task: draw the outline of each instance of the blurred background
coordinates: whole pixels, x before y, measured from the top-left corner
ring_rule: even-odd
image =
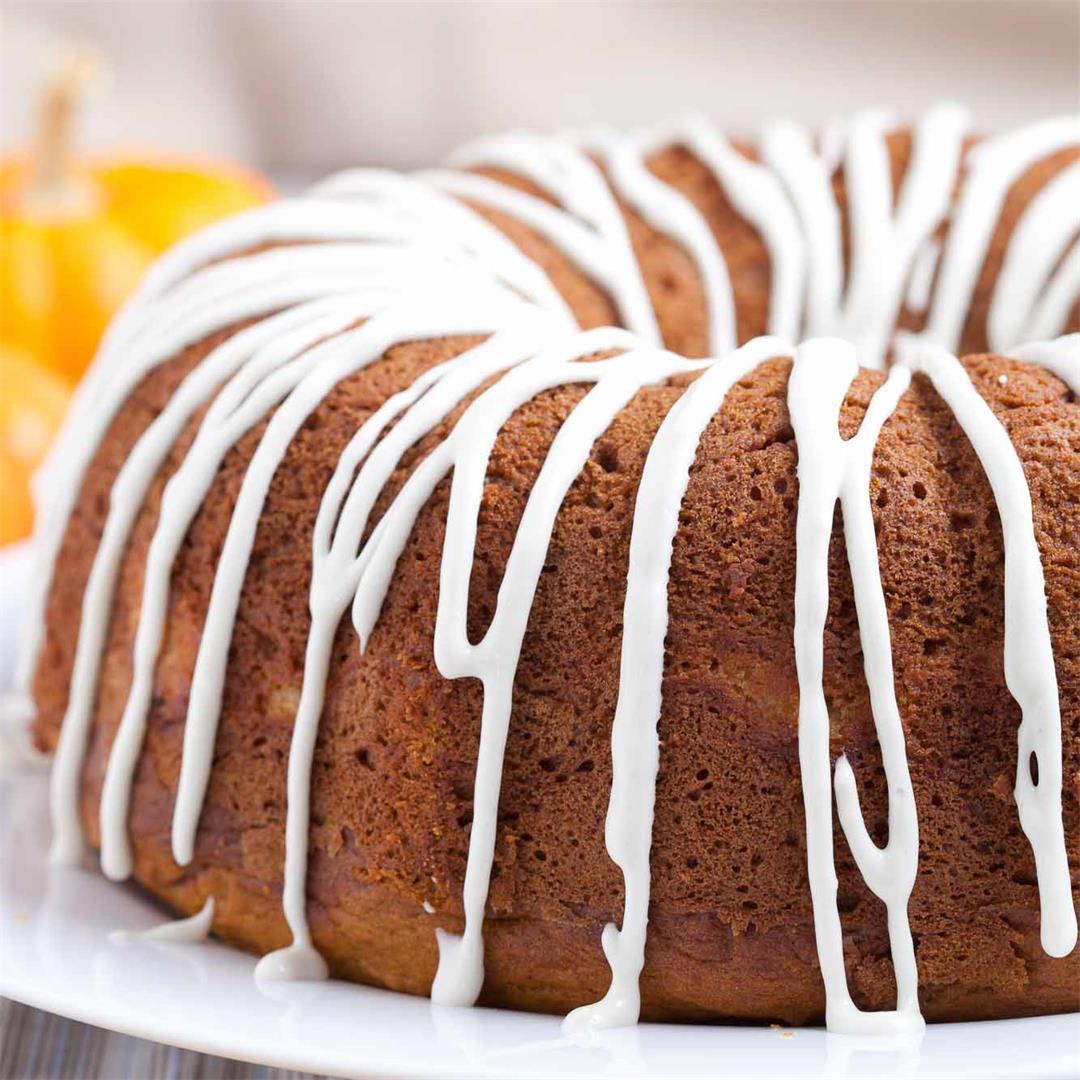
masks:
[[[889,105],[910,118],[931,102],[947,98],[969,104],[984,131],[1080,107],[1080,2],[1076,0],[923,0],[874,0],[662,2],[655,0],[464,0],[457,2],[102,0],[75,2],[0,0],[0,547],[28,535],[33,519],[30,482],[106,324],[152,259],[183,234],[351,163],[405,168],[435,163],[456,145],[476,134],[514,127],[569,129],[602,121],[633,127],[699,109],[734,133],[751,133],[770,116],[790,116],[815,125],[864,105]]]
[[[694,107],[736,130],[748,130],[773,114],[816,122],[861,104],[885,103],[910,114],[940,98],[963,100],[989,129],[1077,106],[1080,75],[1080,5],[1074,0],[1001,2],[750,2],[628,2],[528,0],[517,2],[204,2],[4,0],[0,68],[0,118],[5,145],[30,137],[30,100],[57,46],[74,39],[97,43],[111,64],[110,84],[87,103],[84,132],[87,144],[146,143],[234,157],[284,175],[314,175],[348,163],[410,166],[431,163],[470,135],[515,126],[558,128],[601,120],[624,124],[650,123]]]

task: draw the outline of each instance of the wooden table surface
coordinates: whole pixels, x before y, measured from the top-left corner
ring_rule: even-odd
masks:
[[[247,1064],[133,1038],[47,1013],[15,1002],[0,999],[0,1080],[316,1080],[310,1074]]]

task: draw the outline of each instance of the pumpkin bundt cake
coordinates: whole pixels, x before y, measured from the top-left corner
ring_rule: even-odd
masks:
[[[242,215],[179,246],[153,269],[108,334],[42,484],[40,617],[24,656],[37,745],[56,755],[51,786],[57,857],[74,858],[89,841],[110,878],[130,877],[181,914],[202,911],[219,938],[260,954],[260,977],[333,975],[455,1003],[571,1013],[570,1024],[609,1025],[638,1019],[827,1021],[834,1030],[894,1029],[933,1020],[1015,1017],[1078,1008],[1075,892],[1080,850],[1080,339],[1080,218],[1080,120],[1065,117],[979,142],[959,109],[940,107],[908,129],[881,112],[862,113],[815,138],[795,124],[773,124],[753,143],[730,142],[703,120],[633,137],[602,130],[567,139],[518,134],[472,144],[442,169],[405,176],[370,170],[341,173],[300,198]]]

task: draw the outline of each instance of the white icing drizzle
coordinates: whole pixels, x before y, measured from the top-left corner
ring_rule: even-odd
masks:
[[[65,719],[62,726],[51,783],[51,803],[55,828],[52,854],[59,861],[75,861],[81,853],[82,841],[78,810],[78,783],[96,697],[98,676],[111,610],[111,601],[124,550],[148,489],[180,431],[195,412],[249,354],[249,349],[269,341],[284,328],[278,320],[265,320],[228,340],[185,378],[160,415],[148,427],[118,473],[110,495],[110,509],[84,594],[83,611]],[[336,278],[302,276],[294,287],[251,288],[242,311],[253,316],[315,296],[344,291],[358,279],[340,273]],[[239,307],[235,303],[215,308],[207,318],[193,321],[204,330],[194,340],[236,320]],[[156,359],[175,355],[187,342],[164,334],[150,355]],[[248,268],[241,259],[227,268],[240,277]],[[141,366],[137,351],[131,357],[133,369]]]
[[[770,295],[767,325],[769,334],[791,340],[799,335],[802,299],[806,286],[806,247],[795,212],[780,183],[769,169],[752,161],[739,152],[708,122],[700,118],[691,118],[671,133],[670,142],[683,144],[712,171],[734,207],[757,231],[768,249],[770,261]]]
[[[947,235],[930,316],[922,338],[952,351],[958,347],[966,314],[1007,194],[1015,182],[1037,162],[1080,142],[1080,119],[1068,117],[1043,121],[982,143],[968,154],[964,181]],[[1008,298],[995,295],[995,304],[1010,302]],[[1000,314],[996,317],[1009,325],[1011,318]],[[1019,225],[1032,210],[1028,205]],[[1015,343],[999,343],[1001,348]]]
[[[262,314],[241,299],[228,306],[214,288],[205,298],[206,315],[187,314],[177,321],[177,333],[162,343],[173,351],[153,353],[139,366],[129,354],[132,340],[142,331],[160,332],[158,298],[187,278],[207,279],[196,269],[258,245],[303,241],[336,243],[351,240],[425,247],[424,234],[397,224],[385,214],[374,214],[363,208],[343,208],[341,203],[308,198],[284,201],[243,213],[183,240],[153,264],[106,332],[95,359],[76,390],[65,421],[44,464],[35,476],[35,569],[29,588],[15,684],[28,695],[43,640],[45,605],[52,578],[52,570],[93,451],[99,445],[116,412],[145,373],[180,350],[234,321]],[[286,252],[287,257],[302,254],[296,249]]]
[[[803,328],[807,333],[824,334],[837,320],[842,301],[844,272],[841,244],[841,219],[830,181],[832,171],[826,151],[816,154],[810,132],[804,126],[788,121],[776,121],[765,127],[761,142],[762,159],[776,174],[798,214],[806,244],[807,256],[807,275]]]
[[[498,297],[480,290],[466,297],[451,291],[446,310],[426,295],[423,311],[419,311],[419,296],[407,293],[398,305],[366,322],[361,328],[318,345],[308,358],[308,371],[273,414],[244,476],[218,564],[192,680],[185,730],[185,750],[179,782],[177,824],[174,828],[174,850],[181,863],[191,859],[197,819],[210,771],[231,640],[242,587],[263,506],[271,480],[295,434],[330,390],[341,380],[379,358],[393,344],[415,338],[489,332],[509,317]],[[118,845],[124,842],[124,820],[119,814],[109,822]]]
[[[372,309],[360,296],[298,310],[304,321],[291,317],[255,352],[211,404],[188,453],[163,494],[157,526],[147,555],[139,620],[133,651],[133,674],[128,696],[104,777],[100,809],[103,866],[109,876],[126,877],[130,870],[130,854],[126,849],[126,820],[134,769],[142,747],[146,714],[152,697],[154,671],[165,628],[173,561],[227,451],[271,408],[277,405],[305,375],[311,352],[322,339],[338,334]],[[148,430],[136,450],[137,454],[156,436],[161,452],[166,454],[174,433]],[[199,729],[192,725],[185,727],[185,761],[190,759],[189,739],[194,744]],[[284,322],[287,316],[265,322]]]
[[[1049,956],[1066,956],[1077,943],[1077,931],[1061,811],[1062,747],[1060,707],[1047,610],[1044,575],[1035,532],[1030,494],[1021,462],[1003,426],[976,389],[958,358],[933,346],[913,344],[904,349],[900,363],[927,376],[951,410],[979,458],[992,490],[1000,516],[1005,552],[1005,630],[1004,659],[1006,683],[1023,714],[1018,733],[1018,759],[1015,795],[1022,827],[1027,836],[1035,858],[1041,908],[1041,942]],[[1076,379],[1076,350],[1072,349],[1072,379]],[[1032,778],[1032,758],[1037,761],[1038,784]]]
[[[464,888],[465,928],[461,936],[438,931],[440,961],[431,996],[438,1004],[472,1004],[483,981],[482,922],[494,849],[503,753],[508,729],[514,675],[529,612],[556,515],[568,487],[579,474],[594,443],[629,399],[643,386],[701,366],[655,350],[630,351],[612,360],[577,363],[575,357],[603,349],[627,347],[627,337],[602,331],[568,343],[510,372],[471,406],[449,439],[417,469],[368,542],[374,549],[357,590],[353,621],[364,644],[372,630],[391,574],[415,516],[441,476],[453,469],[434,643],[436,665],[445,678],[476,677],[484,687],[484,702],[473,799],[474,814]],[[554,440],[529,498],[508,560],[492,622],[480,643],[470,643],[466,633],[467,602],[477,520],[487,462],[498,430],[515,409],[542,390],[572,382],[597,384],[570,413]]]
[[[784,121],[765,130],[762,154],[783,181],[800,216],[810,257],[807,309],[807,334],[836,334],[856,343],[859,359],[865,366],[882,368],[904,291],[917,256],[946,214],[958,169],[967,117],[963,110],[948,105],[930,110],[913,131],[911,161],[894,204],[886,136],[895,123],[890,115],[874,109],[857,114],[844,131],[844,169],[849,208],[850,262],[845,289],[839,215],[824,155],[815,154],[808,132]]]
[[[487,378],[528,358],[543,334],[538,326],[532,332],[510,331],[497,333],[483,345],[425,373],[410,388],[388,399],[361,427],[343,453],[321,503],[314,532],[312,578],[309,601],[312,620],[307,643],[302,687],[289,755],[285,874],[283,905],[294,942],[261,960],[256,974],[265,978],[308,978],[320,974],[319,959],[312,946],[305,911],[311,764],[323,705],[334,636],[343,615],[352,602],[374,538],[359,549],[372,507],[406,449],[429,431]],[[176,821],[186,820],[186,836],[193,837],[201,799],[191,801],[189,814],[178,812]],[[376,444],[388,421],[401,416],[392,430]]]
[[[620,216],[621,237],[610,230],[611,223],[600,217],[596,224],[582,221],[565,211],[529,194],[516,190],[483,176],[446,170],[432,170],[417,174],[421,179],[440,190],[508,214],[534,229],[568,255],[610,295],[624,324],[659,345],[659,335],[651,302],[646,293]],[[595,172],[595,167],[582,156],[582,162]],[[595,183],[602,185],[603,179],[597,174]],[[619,213],[608,193],[608,199],[614,210]],[[601,232],[601,224],[610,227]]]
[[[843,1032],[889,1031],[922,1023],[917,996],[917,972],[906,905],[918,870],[918,825],[893,681],[891,643],[869,495],[871,462],[879,433],[911,379],[908,370],[898,366],[873,397],[856,436],[844,441],[837,427],[844,398],[858,370],[854,345],[838,340],[817,338],[797,348],[788,388],[788,406],[798,447],[799,488],[795,598],[795,652],[799,686],[799,750],[806,823],[807,856],[819,960],[826,990],[828,1029]],[[844,754],[837,761],[835,779],[837,812],[855,862],[870,889],[885,902],[898,995],[896,1011],[865,1013],[856,1007],[847,988],[833,851],[829,712],[823,687],[825,625],[828,612],[828,559],[836,501],[840,501],[871,704],[888,785],[889,842],[881,849],[868,834],[860,809],[853,770]]]
[[[987,321],[987,336],[991,350],[1000,351],[1016,343],[1023,335],[1041,291],[1069,245],[1080,233],[1080,160],[1060,172],[1033,197],[1010,238],[1002,266],[996,281]]]
[[[769,357],[788,351],[783,342],[773,338],[758,338],[708,369],[680,397],[660,426],[646,458],[635,506],[624,611],[618,698],[612,731],[613,778],[605,831],[608,853],[624,874],[625,898],[622,928],[607,924],[600,939],[612,971],[611,986],[602,1001],[575,1010],[566,1019],[564,1029],[602,1028],[637,1023],[640,1007],[638,980],[643,963],[650,885],[650,852],[659,752],[657,728],[660,717],[665,638],[668,624],[667,588],[674,541],[689,475],[701,436],[733,385]]]
[[[852,249],[845,308],[845,336],[857,344],[860,360],[869,366],[881,367],[911,265],[919,249],[941,221],[947,211],[959,165],[962,141],[968,117],[962,110],[943,105],[927,113],[914,130],[911,160],[893,210],[885,125],[873,115],[857,117],[850,136],[846,167],[851,226]]]
[[[1048,283],[1042,295],[1036,302],[1024,335],[1035,340],[1043,340],[1061,333],[1065,328],[1069,313],[1080,297],[1080,240],[1072,247]]]
[[[931,299],[933,282],[941,255],[941,243],[935,239],[927,239],[920,248],[913,263],[905,297],[905,306],[914,312],[923,313],[927,310]]]
[[[440,672],[447,678],[476,677],[484,687],[484,705],[474,791],[474,813],[464,888],[465,928],[462,937],[439,933],[440,963],[432,989],[432,1000],[440,1004],[472,1004],[483,982],[482,923],[494,851],[503,754],[509,725],[513,685],[521,644],[555,518],[568,488],[583,468],[594,442],[640,388],[691,366],[670,354],[627,352],[615,360],[569,366],[557,355],[549,362],[546,357],[505,377],[489,394],[495,399],[478,418],[484,424],[457,448],[440,583],[440,599],[435,632],[435,659]],[[499,427],[520,404],[551,383],[553,376],[561,381],[596,381],[596,385],[567,418],[552,444],[527,503],[507,565],[491,625],[480,642],[471,644],[466,629],[468,587],[486,464]]]
[[[316,185],[313,193],[336,198],[361,199],[378,208],[379,212],[398,215],[414,223],[417,234],[436,241],[450,253],[459,250],[465,255],[474,257],[485,269],[523,297],[562,318],[569,328],[577,328],[577,323],[565,300],[540,266],[530,259],[504,234],[464,203],[412,177],[379,169],[351,169],[334,175]]]
[[[163,494],[147,558],[132,655],[133,679],[106,767],[100,809],[103,870],[115,878],[132,872],[127,816],[167,620],[171,573],[182,543],[230,449],[265,418],[267,425],[247,467],[224,541],[193,674],[171,843],[178,864],[191,862],[211,767],[232,632],[269,484],[294,437],[333,387],[401,342],[461,334],[485,335],[484,342],[424,372],[365,419],[340,456],[314,524],[308,648],[288,764],[284,910],[294,941],[259,962],[258,977],[322,977],[327,967],[313,945],[305,906],[312,765],[334,639],[347,608],[364,650],[416,518],[440,481],[452,477],[434,639],[435,664],[445,678],[479,678],[484,696],[460,937],[437,930],[440,958],[431,997],[440,1004],[471,1004],[484,981],[482,927],[493,861],[502,768],[520,647],[559,508],[597,440],[636,392],[678,373],[702,372],[670,410],[649,450],[638,494],[631,538],[606,843],[626,882],[622,922],[601,934],[613,977],[605,998],[569,1016],[568,1028],[609,1026],[636,1021],[647,924],[668,579],[681,502],[700,438],[732,385],[771,356],[792,354],[779,338],[760,338],[718,361],[689,362],[666,352],[616,195],[693,258],[705,291],[711,347],[721,355],[735,342],[735,312],[727,262],[708,224],[690,200],[648,171],[645,155],[678,144],[697,155],[768,248],[771,332],[841,334],[853,343],[816,339],[796,348],[787,397],[799,453],[796,644],[809,875],[830,1029],[886,1032],[922,1025],[907,904],[917,868],[918,828],[892,674],[891,645],[869,497],[873,447],[914,371],[928,375],[966,432],[989,477],[1006,541],[1006,681],[1022,709],[1016,799],[1037,866],[1045,950],[1064,955],[1077,940],[1061,821],[1061,723],[1039,553],[1024,472],[1007,436],[955,357],[923,343],[955,346],[1008,189],[1035,162],[1080,141],[1080,121],[1052,120],[984,144],[969,157],[940,260],[934,235],[949,213],[966,119],[953,107],[930,111],[914,131],[911,162],[893,208],[886,115],[870,111],[829,127],[818,152],[801,127],[775,124],[764,133],[761,165],[744,156],[701,119],[658,135],[623,137],[604,131],[571,142],[520,134],[473,144],[456,161],[499,166],[539,184],[557,205],[477,175],[441,170],[406,176],[356,169],[327,180],[308,198],[250,212],[181,244],[154,267],[108,333],[38,489],[53,501],[41,519],[33,611],[42,612],[53,566],[88,462],[129,394],[149,371],[219,330],[254,319],[200,359],[136,442],[118,475],[84,595],[71,686],[52,779],[54,855],[71,860],[82,850],[79,790],[117,582],[144,498],[186,427],[206,411]],[[1080,335],[1016,347],[1017,340],[1058,334],[1080,292],[1079,165],[1061,170],[1018,216],[992,300],[987,330],[994,347],[1049,370],[1080,394]],[[518,407],[545,390],[570,383],[589,387],[554,438],[517,530],[489,630],[478,644],[466,637],[467,599],[485,474],[498,430]],[[836,502],[840,501],[872,710],[888,787],[889,842],[878,848],[867,831],[847,756],[830,768],[829,719],[822,688],[829,541]],[[839,820],[863,879],[885,904],[898,991],[896,1010],[864,1014],[852,1004],[844,969],[833,857],[832,786]],[[548,239],[608,293],[628,329],[577,333],[574,317],[546,273],[467,203],[505,212]],[[930,307],[926,332],[897,344],[901,359],[872,398],[858,434],[843,442],[837,422],[857,361],[883,367],[904,289],[911,307]],[[407,451],[494,377],[408,479],[365,541],[373,506]],[[851,260],[846,283],[832,174],[842,163],[849,200]],[[213,919],[212,897],[199,915],[147,936],[204,935]],[[41,642],[40,616],[25,639],[19,685],[26,689]],[[292,241],[299,245],[246,254],[252,248]],[[583,363],[602,350],[618,357]]]
[[[120,930],[109,933],[110,943],[121,944],[142,940],[166,943],[193,944],[205,941],[209,935],[212,927],[215,910],[215,899],[209,896],[200,911],[189,917],[177,920],[171,920],[142,931]]]
[[[1073,333],[1051,341],[1035,342],[1009,349],[1009,355],[1017,359],[1044,367],[1064,382],[1075,394],[1080,395],[1080,333]]]
[[[638,261],[634,253],[625,221],[610,187],[597,167],[578,147],[563,139],[520,132],[477,140],[461,148],[451,156],[450,163],[459,168],[486,166],[500,167],[530,180],[554,197],[564,212],[585,225],[601,241],[602,257],[615,299],[627,327],[648,341],[661,345],[659,329]],[[539,214],[535,220],[542,230],[547,214]],[[548,205],[534,199],[541,207]]]
[[[614,189],[650,226],[671,236],[695,261],[701,280],[708,310],[709,346],[712,355],[721,355],[735,348],[735,307],[726,263],[706,221],[690,201],[678,191],[659,180],[645,165],[645,155],[657,147],[642,138],[635,138],[604,130],[592,133],[583,139],[584,144],[602,159]]]

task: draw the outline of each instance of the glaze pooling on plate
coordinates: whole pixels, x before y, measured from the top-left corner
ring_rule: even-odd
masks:
[[[204,408],[194,439],[165,489],[146,566],[126,705],[106,768],[100,806],[102,868],[118,880],[133,870],[126,822],[165,630],[171,567],[227,451],[265,420],[229,522],[192,677],[171,842],[177,864],[189,863],[208,782],[234,622],[263,504],[291,440],[334,387],[403,342],[463,334],[485,338],[387,399],[353,435],[324,492],[314,532],[309,636],[288,764],[284,908],[293,943],[261,960],[259,977],[323,977],[327,968],[311,942],[305,902],[311,768],[335,630],[348,609],[364,649],[414,521],[439,482],[452,476],[433,647],[441,675],[481,681],[483,705],[460,937],[438,930],[439,964],[430,995],[438,1004],[471,1005],[484,983],[483,937],[513,685],[527,622],[557,512],[598,439],[637,392],[679,376],[692,380],[657,431],[646,460],[633,520],[605,843],[625,882],[624,917],[601,935],[612,978],[607,996],[567,1018],[571,1028],[635,1023],[647,928],[669,569],[680,508],[699,440],[732,386],[768,358],[791,357],[787,402],[798,451],[797,583],[794,598],[801,768],[815,928],[830,1030],[887,1031],[921,1026],[915,958],[907,907],[918,864],[918,825],[892,671],[892,649],[868,490],[874,445],[914,374],[928,376],[964,430],[986,472],[1003,525],[1006,549],[1005,661],[1009,687],[1023,711],[1016,800],[1037,864],[1043,948],[1057,957],[1073,949],[1077,934],[1061,818],[1062,728],[1041,567],[1026,478],[1006,432],[953,354],[1008,188],[1033,164],[1080,141],[1080,123],[1071,118],[1035,124],[962,153],[967,122],[960,109],[939,107],[914,128],[910,165],[894,199],[886,141],[893,121],[881,112],[862,113],[818,142],[791,123],[769,127],[754,162],[702,119],[638,137],[598,131],[572,140],[517,134],[466,146],[452,163],[505,169],[546,191],[550,200],[473,173],[444,168],[406,177],[360,169],[322,183],[311,197],[252,212],[183,243],[155,267],[109,332],[45,475],[55,499],[38,532],[43,569],[34,594],[39,613],[87,460],[140,378],[183,349],[241,320],[255,320],[206,354],[139,439],[117,477],[83,602],[74,670],[51,783],[55,857],[70,861],[83,849],[78,795],[118,573],[139,510],[181,431]],[[1079,290],[1077,166],[1070,166],[1028,203],[1011,236],[987,318],[992,345],[1051,372],[1080,393],[1080,334],[1021,348],[1024,338],[1059,334]],[[516,532],[489,631],[475,644],[465,633],[469,584],[485,477],[499,426],[520,406],[548,388],[587,386],[550,446]],[[888,787],[889,842],[882,848],[868,835],[848,758],[829,763],[829,712],[822,688],[829,536],[840,503],[873,715]],[[688,147],[764,241],[771,265],[769,332],[735,351],[735,315],[729,268],[700,211],[646,168],[649,153],[671,144]],[[687,360],[661,349],[657,321],[616,195],[692,256],[704,289],[713,360]],[[897,990],[896,1010],[868,1013],[853,1005],[844,967],[831,827],[835,810],[863,880],[885,904]],[[470,207],[489,206],[534,229],[607,292],[626,328],[578,332],[566,304],[544,271]],[[421,461],[368,535],[370,514],[406,450],[468,401],[450,436]],[[837,423],[859,363],[889,370],[854,437],[842,440]],[[893,338],[904,296],[929,311],[919,337]],[[848,274],[832,175],[841,161],[849,182]],[[40,619],[32,625],[21,673],[27,687],[40,642]]]
[[[214,897],[210,897],[205,902],[200,911],[189,917],[158,924],[143,931],[119,930],[111,932],[108,939],[115,944],[123,944],[133,941],[148,941],[172,944],[194,944],[204,941],[209,937],[213,921],[215,909]]]

